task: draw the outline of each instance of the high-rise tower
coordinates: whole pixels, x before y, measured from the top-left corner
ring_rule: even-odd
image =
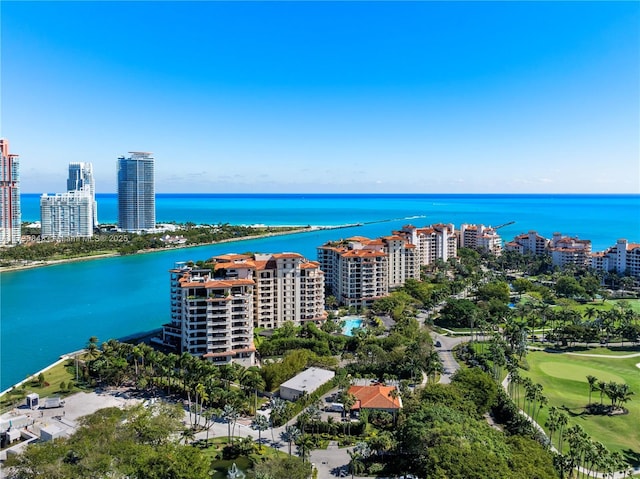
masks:
[[[155,198],[154,175],[154,159],[149,152],[129,152],[130,158],[122,157],[118,158],[117,166],[118,176],[118,228],[123,231],[134,232],[155,229]]]
[[[97,210],[97,203],[95,197],[95,180],[93,174],[91,163],[81,162],[69,163],[69,175],[67,181],[67,191],[87,191],[90,193],[91,197],[93,213],[93,227],[98,227]]]
[[[19,180],[19,166],[18,155],[9,153],[9,142],[5,139],[0,139],[0,245],[14,245],[19,243],[21,238],[21,216],[20,203]]]

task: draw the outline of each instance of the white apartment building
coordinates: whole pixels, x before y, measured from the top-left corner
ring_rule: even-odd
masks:
[[[253,343],[253,296],[254,280],[249,278],[215,278],[211,268],[194,268],[178,262],[175,269],[170,270],[171,321],[163,326],[163,344],[174,347],[178,353],[187,352],[194,356],[201,357],[217,364],[226,364],[233,361],[247,367],[255,364],[255,347]]]
[[[564,237],[559,233],[554,233],[548,247],[548,251],[551,256],[552,264],[563,268],[569,265],[581,267],[585,267],[590,265],[591,249],[591,240],[583,240],[573,237]]]
[[[591,256],[591,265],[594,269],[602,271],[613,271],[619,274],[626,274],[640,279],[640,244],[629,243],[626,239],[619,239],[614,246],[603,252],[593,253]]]
[[[297,253],[278,253],[280,254],[224,255],[214,258],[216,271],[224,271],[227,277],[245,277],[254,279],[254,326],[270,329],[281,327],[288,320],[298,326],[310,321],[319,324],[326,320],[327,316],[324,305],[325,276],[318,262],[310,261]]]
[[[181,263],[171,270],[171,322],[163,326],[163,343],[184,352],[207,359],[217,364],[236,362],[248,366],[255,364],[255,348],[253,342],[253,327],[276,328],[291,320],[297,326],[309,321],[318,324],[326,320],[327,315],[324,309],[324,275],[317,262],[308,261],[302,255],[294,253],[248,255],[232,254],[219,256],[206,263],[206,267],[198,268]]]
[[[471,224],[462,224],[458,233],[459,247],[463,247],[483,251],[487,251],[499,256],[502,251],[502,239],[497,233],[495,228],[487,227],[481,224],[477,225]]]
[[[73,162],[69,164],[67,184],[67,191],[88,191],[92,200],[92,205],[93,227],[98,227],[97,204],[95,197],[95,179],[93,174],[92,163],[88,162]]]
[[[388,271],[387,275],[389,288],[393,288],[401,286],[405,283],[406,279],[410,278],[418,280],[420,276],[420,269],[417,261],[416,246],[408,242],[402,237],[398,235],[384,236],[380,240],[383,250],[388,254]]]
[[[71,238],[89,238],[93,236],[94,221],[93,217],[94,207],[92,198],[88,190],[80,190],[78,191],[71,191],[50,196],[45,193],[40,197],[41,227],[41,233],[43,237],[56,239]]]
[[[505,251],[515,251],[521,254],[526,254],[539,255],[547,253],[547,246],[550,241],[541,236],[535,231],[528,231],[530,232],[516,236],[514,240],[505,244]]]
[[[439,259],[444,261],[457,256],[457,236],[454,224],[435,224],[430,226],[419,228],[412,225],[406,225],[399,231],[395,231],[394,234],[404,237],[406,241],[415,246],[418,266],[430,265]]]
[[[377,299],[387,296],[390,288],[401,286],[409,278],[419,279],[419,267],[416,254],[416,247],[400,235],[393,235],[373,240],[359,236],[336,242],[330,242],[318,248],[318,259],[325,274],[325,281],[330,292],[342,306],[361,308],[369,306]]]

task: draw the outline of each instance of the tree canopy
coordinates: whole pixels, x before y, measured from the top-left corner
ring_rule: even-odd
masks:
[[[82,419],[78,431],[67,439],[58,439],[54,442],[41,443],[28,446],[23,453],[11,457],[6,461],[17,479],[60,479],[122,477],[153,479],[209,479],[210,465],[203,453],[196,448],[179,444],[179,432],[183,429],[180,419],[183,415],[181,407],[158,403],[147,407],[140,405],[124,410],[116,408],[106,408]]]

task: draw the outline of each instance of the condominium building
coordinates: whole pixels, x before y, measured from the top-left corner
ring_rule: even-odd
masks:
[[[20,243],[21,237],[21,216],[20,201],[19,178],[19,164],[18,155],[9,153],[9,142],[5,139],[0,139],[0,246],[14,245]]]
[[[171,322],[163,326],[163,343],[178,350],[202,357],[218,364],[234,361],[247,366],[255,363],[255,348],[253,344],[253,327],[273,329],[281,326],[288,320],[299,326],[307,322],[322,323],[327,316],[324,310],[324,275],[317,262],[309,261],[297,253],[247,255],[232,254],[215,257],[200,268],[181,263],[171,270]]]
[[[217,364],[225,364],[234,361],[246,366],[255,365],[255,348],[253,342],[253,296],[254,280],[249,278],[216,278],[211,268],[195,268],[183,263],[177,263],[175,268],[170,271],[170,288],[171,322],[163,326],[163,344],[174,347],[179,353],[187,352],[195,356],[207,359]]]
[[[420,228],[411,225],[406,225],[399,231],[393,233],[406,239],[407,242],[414,245],[416,249],[416,255],[419,267],[432,264],[437,260],[446,261],[457,256],[457,236],[454,224],[436,224]]]
[[[132,232],[140,232],[155,229],[155,196],[154,173],[154,159],[149,152],[129,152],[130,157],[119,157],[117,163],[118,187],[118,227],[121,231]]]
[[[319,324],[327,319],[324,307],[325,276],[318,262],[310,261],[297,253],[277,253],[279,254],[225,255],[213,257],[215,272],[223,271],[226,277],[252,278],[254,282],[254,326],[269,329],[281,327],[288,320],[298,326],[308,322]]]
[[[591,246],[591,240],[583,240],[573,237],[564,237],[559,233],[554,233],[548,247],[548,251],[551,256],[552,265],[561,267],[562,268],[571,265],[582,267],[590,266]]]
[[[93,234],[94,222],[93,218],[94,206],[90,193],[87,189],[51,195],[43,194],[40,199],[41,225],[41,236],[53,239],[74,238],[90,238]]]
[[[92,217],[93,227],[98,227],[97,204],[95,194],[95,180],[93,173],[92,164],[88,162],[74,162],[69,164],[69,173],[67,181],[67,191],[88,191],[91,197],[92,205]]]
[[[402,236],[396,235],[381,237],[380,240],[383,250],[388,256],[387,264],[388,268],[387,275],[389,288],[394,288],[402,286],[408,278],[419,280],[420,274],[420,270],[417,259],[417,251],[416,246],[406,241]]]
[[[354,237],[336,242],[330,242],[318,248],[318,258],[321,268],[325,273],[325,282],[328,292],[334,296],[342,306],[362,308],[370,306],[375,300],[388,295],[390,288],[401,286],[409,278],[419,279],[419,271],[415,246],[398,234],[373,240],[363,237]]]
[[[471,224],[462,224],[458,236],[459,246],[482,251],[487,251],[496,255],[500,255],[502,251],[502,240],[494,228],[485,226],[481,224],[477,225]]]
[[[535,231],[529,231],[528,233],[522,234],[515,237],[514,240],[505,244],[505,251],[515,251],[521,254],[526,254],[539,255],[547,253],[547,246],[550,241],[541,236]]]
[[[629,243],[626,239],[619,239],[614,246],[605,251],[591,254],[591,266],[597,270],[610,272],[612,271],[621,274],[626,274],[640,279],[640,244]]]
[[[93,231],[97,224],[97,205],[95,199],[95,184],[93,176],[91,163],[69,163],[69,175],[67,181],[67,192],[53,195],[43,194],[40,199],[41,227],[41,236],[53,239],[76,238],[89,238],[93,236]]]

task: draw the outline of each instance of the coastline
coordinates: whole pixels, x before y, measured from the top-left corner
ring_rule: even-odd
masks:
[[[231,238],[207,243],[197,244],[170,246],[164,248],[160,248],[141,250],[129,256],[154,253],[177,249],[184,249],[219,244],[237,242],[256,239],[296,234],[329,229],[344,228],[358,225],[355,224],[351,225],[327,226],[307,226],[285,231],[268,233],[259,235],[253,235],[236,238]],[[115,252],[55,260],[44,260],[34,261],[27,264],[0,267],[0,273],[20,271],[37,268],[62,264],[84,261],[87,261],[122,256]]]

